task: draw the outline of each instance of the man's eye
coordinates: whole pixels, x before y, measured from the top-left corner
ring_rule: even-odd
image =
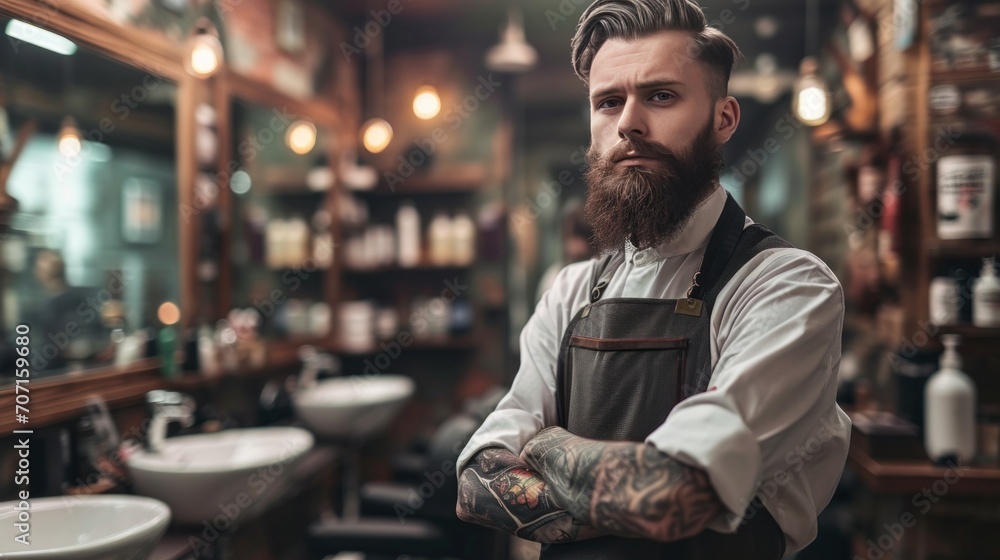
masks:
[[[598,109],[614,108],[618,106],[618,100],[613,99],[609,99],[602,102],[598,105]]]
[[[654,100],[661,101],[668,101],[676,97],[672,93],[668,92],[657,92],[653,97]]]

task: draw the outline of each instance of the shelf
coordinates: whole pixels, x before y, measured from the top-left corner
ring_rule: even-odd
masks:
[[[377,187],[369,190],[348,190],[348,192],[363,196],[401,196],[446,195],[466,195],[482,190],[488,178],[485,167],[478,165],[468,165],[449,169],[436,170],[429,173],[415,173],[409,177],[403,177],[401,181],[390,186],[381,181]],[[399,175],[395,169],[389,171],[396,175]],[[385,171],[380,173],[385,177]]]
[[[979,258],[1000,255],[1000,240],[990,239],[965,239],[961,240],[929,240],[925,245],[930,255],[937,258],[950,258],[954,259],[969,258]]]
[[[243,195],[274,196],[322,196],[328,194],[329,190],[316,190],[297,188],[259,188],[257,189],[252,189]]]
[[[993,499],[1000,496],[1000,468],[975,466],[959,467],[957,471],[949,468],[936,466],[928,460],[880,460],[872,458],[859,447],[852,438],[849,454],[849,459],[864,484],[873,491],[879,493],[913,495],[921,493],[938,483],[948,483],[947,495],[975,497],[982,499]],[[948,482],[957,476],[958,480],[953,483]]]
[[[966,338],[1000,338],[1000,328],[994,327],[979,327],[967,324],[960,325],[942,325],[938,326],[938,334],[957,334]]]
[[[472,335],[464,335],[460,336],[437,336],[417,339],[411,338],[411,343],[403,347],[403,352],[414,350],[419,351],[467,351],[476,349],[481,344],[479,337]],[[349,356],[369,356],[383,351],[379,344],[389,344],[389,342],[383,342],[371,347],[362,348],[340,344],[334,345],[333,351],[338,354]]]
[[[937,85],[952,83],[1000,82],[1000,72],[991,71],[988,69],[980,69],[978,70],[967,70],[931,71],[930,77],[932,84]]]
[[[472,265],[436,265],[423,263],[410,267],[405,267],[397,265],[373,268],[353,268],[345,267],[344,272],[349,274],[360,275],[391,273],[414,272],[454,271],[470,269]]]

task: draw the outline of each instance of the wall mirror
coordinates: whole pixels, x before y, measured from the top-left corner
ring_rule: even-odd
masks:
[[[0,384],[10,384],[16,361],[14,342],[18,325],[30,326],[31,378],[49,377],[104,366],[125,366],[155,354],[155,332],[171,321],[170,304],[180,305],[180,264],[178,256],[178,187],[176,163],[176,83],[118,62],[60,36],[15,19],[0,17],[0,88],[0,199],[4,200],[0,221]]]
[[[237,309],[256,312],[260,320],[260,334],[268,340],[295,340],[324,338],[330,333],[333,242],[329,195],[335,179],[329,164],[331,133],[287,107],[264,105],[236,99],[231,105],[233,158],[240,165],[230,178],[232,205],[232,241],[230,262],[232,269],[232,306]]]

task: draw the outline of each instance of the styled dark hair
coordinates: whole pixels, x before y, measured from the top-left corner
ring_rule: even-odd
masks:
[[[699,61],[708,72],[708,91],[717,99],[728,95],[728,83],[734,64],[742,56],[734,41],[717,29],[710,27],[701,8],[692,0],[597,0],[582,13],[572,44],[572,59],[574,71],[588,85],[593,59],[604,42],[611,38],[635,39],[661,31],[674,30],[688,32],[692,38],[691,48],[687,54],[693,60]]]

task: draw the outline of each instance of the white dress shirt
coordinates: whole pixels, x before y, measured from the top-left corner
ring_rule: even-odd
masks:
[[[678,461],[705,470],[726,511],[708,526],[724,534],[736,531],[744,515],[752,515],[751,500],[757,495],[786,535],[786,556],[803,548],[816,537],[818,514],[830,501],[843,470],[849,446],[850,420],[835,402],[844,307],[842,287],[830,269],[817,256],[800,249],[779,248],[764,251],[752,258],[722,289],[713,308],[710,323],[712,373],[708,390],[680,402],[645,441]],[[517,454],[539,430],[556,424],[556,372],[559,347],[565,329],[580,308],[589,303],[590,283],[596,260],[566,266],[543,297],[520,335],[521,364],[511,389],[470,440],[458,458],[459,471],[479,449],[501,446]],[[714,227],[725,206],[726,192],[720,187],[697,208],[685,230],[672,242],[640,251],[626,250],[626,259],[611,278],[602,299],[623,297],[683,299],[694,273],[698,270]]]

